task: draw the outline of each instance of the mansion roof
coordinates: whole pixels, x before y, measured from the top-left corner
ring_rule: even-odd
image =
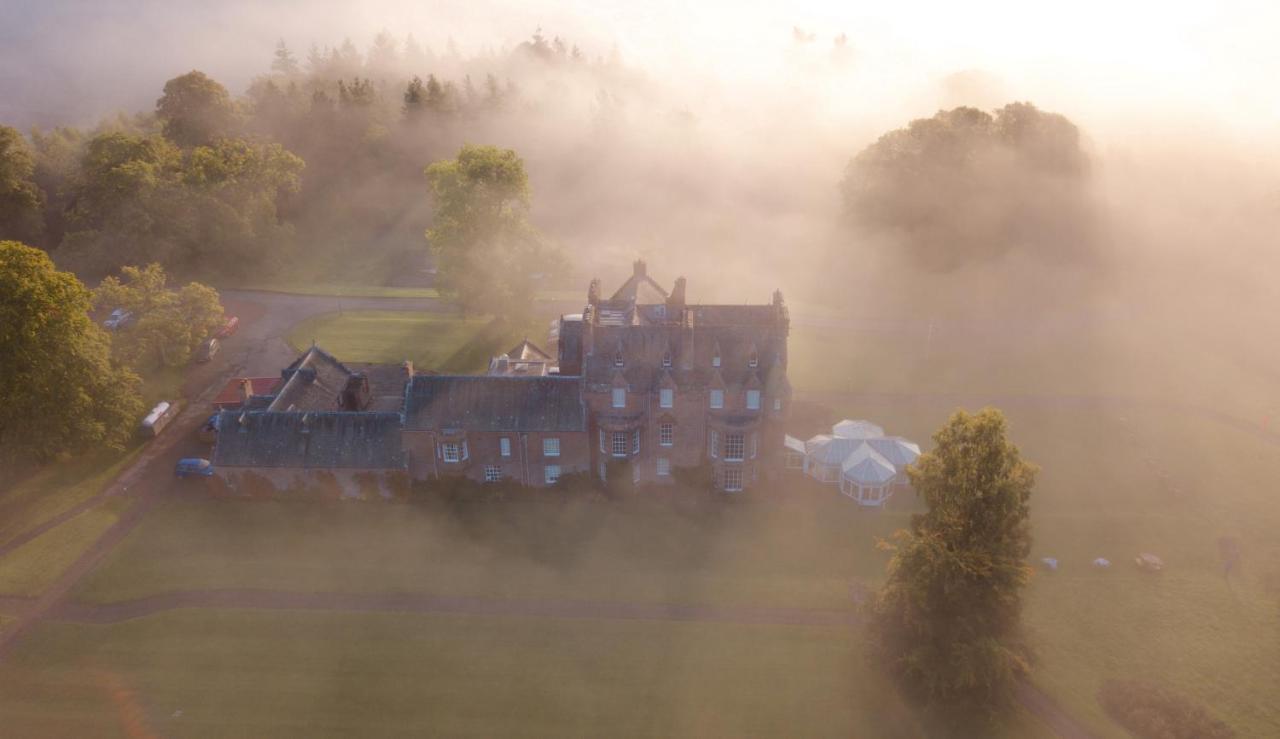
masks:
[[[586,408],[581,396],[580,378],[574,377],[546,376],[471,376],[415,375],[410,382],[405,397],[404,424],[405,430],[444,429],[471,431],[585,431],[587,427]]]

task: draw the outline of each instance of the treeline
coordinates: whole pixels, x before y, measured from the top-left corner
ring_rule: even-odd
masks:
[[[539,33],[510,51],[463,58],[452,46],[441,56],[408,37],[401,43],[383,32],[363,54],[349,40],[334,48],[312,47],[303,62],[281,41],[266,72],[240,98],[198,70],[168,80],[154,110],[116,117],[88,130],[66,127],[23,135],[10,128],[0,128],[0,236],[42,247],[62,266],[93,280],[125,266],[158,262],[177,274],[239,279],[292,269],[341,269],[340,259],[350,259],[353,268],[400,254],[422,252],[430,213],[424,167],[453,155],[470,135],[481,135],[554,100],[539,92],[527,98],[518,77],[537,90],[549,74],[579,74],[601,81],[620,69],[615,59],[588,61],[577,48]]]

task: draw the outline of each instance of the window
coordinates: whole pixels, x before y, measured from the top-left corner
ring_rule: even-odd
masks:
[[[749,358],[749,367],[753,368],[758,367],[758,355],[756,352],[752,352]]]
[[[743,434],[727,434],[725,441],[725,447],[724,458],[727,460],[742,460],[744,457],[744,438]]]
[[[714,389],[710,391],[710,407],[713,409],[720,409],[724,407],[724,390],[720,389]]]
[[[625,388],[614,388],[612,391],[612,408],[624,408],[626,404],[626,392]]]
[[[559,465],[544,465],[544,482],[548,485],[552,485],[558,482],[561,474],[561,469]]]
[[[560,439],[555,437],[551,438],[544,438],[543,443],[543,455],[546,457],[556,457],[560,456]]]
[[[659,442],[661,446],[672,446],[674,439],[674,424],[670,423],[664,423],[659,426]]]
[[[625,432],[619,431],[614,431],[612,438],[612,455],[615,457],[625,457],[627,453],[627,436]]]
[[[501,480],[501,471],[499,467],[490,465],[484,468],[484,478],[486,482],[497,482]]]
[[[709,455],[714,458],[719,456],[719,432],[713,429],[709,433]]]
[[[500,437],[500,455],[503,457],[511,457],[511,445],[509,437]]]
[[[608,451],[606,447],[606,433],[603,429],[599,429],[599,447],[601,453],[605,453]]]
[[[760,390],[748,390],[746,394],[746,407],[750,410],[760,410]]]
[[[636,455],[640,454],[641,436],[641,432],[638,428],[633,431],[633,446],[632,453]]]
[[[446,443],[442,445],[444,461],[448,463],[456,463],[462,460],[461,445],[456,443]]]
[[[672,357],[670,352],[665,352],[662,359],[662,367],[668,368],[672,366]]]
[[[742,490],[742,469],[739,467],[725,467],[723,471],[724,475],[724,490],[734,492]]]
[[[660,408],[673,408],[673,399],[674,393],[673,389],[667,388],[662,388],[660,391]]]
[[[623,352],[619,351],[615,353],[614,364],[616,367],[620,367],[624,366],[624,358],[622,353]]]
[[[780,412],[782,409],[782,402],[781,398],[775,398],[773,402],[773,410],[776,412]]]
[[[756,433],[752,433],[750,439],[750,455],[752,459],[756,458],[758,451],[758,436]]]
[[[666,306],[661,304],[655,306],[654,313],[656,317],[661,318],[665,318],[666,314]]]
[[[720,356],[717,352],[712,358],[712,366],[717,368],[721,366],[721,360]]]
[[[664,457],[656,459],[656,474],[659,476],[669,476],[671,471],[670,459]]]

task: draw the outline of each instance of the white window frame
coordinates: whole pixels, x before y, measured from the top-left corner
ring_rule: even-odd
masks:
[[[761,391],[752,389],[746,391],[746,408],[749,410],[759,410],[761,405]]]
[[[671,468],[670,459],[665,457],[659,457],[656,461],[656,474],[661,477],[666,477],[671,475]]]
[[[665,352],[663,356],[662,363],[663,368],[670,368],[672,365],[672,356],[670,352]]]
[[[724,468],[723,489],[728,492],[740,492],[743,488],[743,471],[741,467],[735,466],[727,466]]]
[[[560,441],[559,437],[548,437],[543,439],[543,457],[559,457],[561,452]]]
[[[602,427],[599,431],[599,447],[601,454],[609,452],[606,445],[607,439],[607,433]]]
[[[775,398],[773,402],[773,408],[774,412],[780,412],[782,409],[782,398]]]
[[[708,449],[709,447],[709,456],[713,458],[719,458],[719,432],[713,428],[709,432]]]
[[[659,424],[659,445],[665,447],[671,447],[674,443],[674,423],[667,423]]]
[[[671,388],[660,388],[659,404],[660,408],[668,409],[673,408],[674,398],[674,390]]]
[[[466,441],[460,442],[446,442],[441,444],[442,456],[443,461],[450,464],[463,462],[469,458]]]
[[[641,430],[638,428],[633,430],[633,442],[632,453],[635,455],[639,455],[641,447]]]
[[[721,366],[721,358],[719,354],[717,354],[712,357],[712,366],[717,368]]]
[[[725,391],[722,389],[711,389],[709,397],[709,404],[711,409],[721,409],[724,407]]]
[[[557,483],[561,475],[561,469],[559,465],[544,465],[544,483],[547,485],[553,485]]]
[[[510,437],[504,437],[499,438],[500,456],[508,458],[511,456],[511,442]]]
[[[625,408],[626,404],[626,388],[613,388],[612,391],[611,402],[613,408]]]
[[[738,433],[726,434],[724,449],[724,459],[727,461],[742,461],[745,457],[745,451],[746,443],[744,434]]]
[[[628,442],[625,431],[613,431],[611,441],[611,453],[613,457],[627,457]]]
[[[758,434],[754,432],[750,435],[749,447],[750,458],[755,459],[758,454]]]
[[[484,478],[486,483],[498,482],[502,479],[501,468],[495,465],[487,465],[484,469]]]

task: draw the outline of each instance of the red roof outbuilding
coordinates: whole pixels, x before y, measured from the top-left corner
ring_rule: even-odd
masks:
[[[281,379],[278,375],[271,377],[243,378],[235,377],[229,379],[226,384],[213,401],[213,407],[218,410],[233,410],[239,408],[242,404],[242,382],[249,381],[252,395],[270,395],[275,393],[281,383]]]

